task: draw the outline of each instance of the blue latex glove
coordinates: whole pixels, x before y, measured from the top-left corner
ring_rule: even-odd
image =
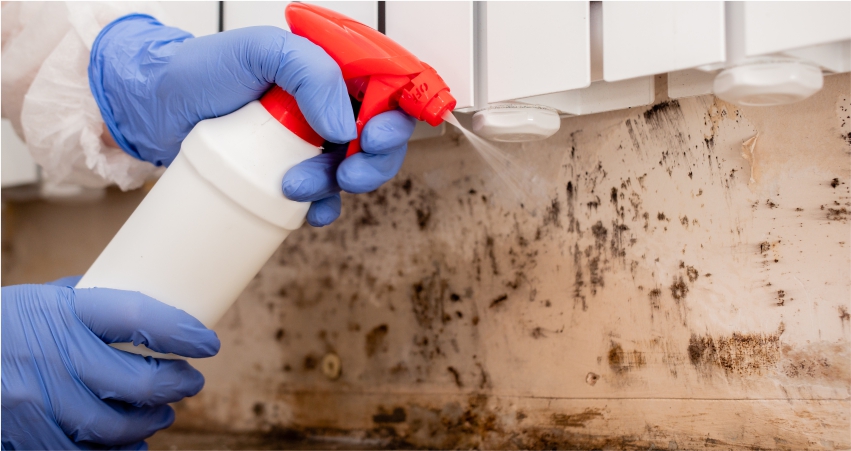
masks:
[[[93,44],[89,69],[90,86],[112,137],[129,155],[159,165],[168,165],[176,157],[183,139],[199,121],[228,114],[257,99],[275,83],[293,95],[309,123],[323,138],[332,143],[346,143],[357,136],[352,107],[340,69],[324,50],[305,39],[275,27],[249,27],[197,38],[179,29],[164,26],[150,16],[133,14],[118,19],[105,27]],[[362,148],[373,151],[371,157],[364,156],[342,166],[336,177],[340,187],[353,193],[374,189],[396,173],[404,157],[404,144],[412,132],[412,119],[393,112],[373,126],[378,117],[365,126],[371,131],[372,138],[362,137]],[[285,194],[295,200],[306,200],[302,194],[316,192],[309,186],[322,187],[335,183],[333,175],[342,157],[336,155],[332,157],[321,157],[308,165],[310,170],[299,169],[300,177],[291,178],[291,184],[306,181],[303,189],[284,188]],[[339,190],[326,190],[330,195],[314,199],[307,221],[313,225],[327,225],[339,215],[340,205]]]
[[[108,447],[147,449],[144,439],[174,422],[174,412],[167,404],[198,393],[204,385],[204,377],[185,361],[156,359],[128,353],[109,347],[106,343],[133,341],[157,351],[191,357],[207,357],[217,354],[220,344],[216,334],[187,313],[136,292],[97,288],[75,289],[71,287],[79,278],[57,280],[57,285],[22,285],[2,287],[2,449],[90,449]]]
[[[365,125],[361,138],[362,151],[345,159],[346,145],[338,146],[328,152],[305,161],[295,166],[284,175],[283,188],[285,196],[293,200],[313,202],[307,216],[308,223],[317,227],[328,225],[339,217],[341,210],[341,189],[351,193],[361,193],[373,191],[396,175],[402,165],[407,149],[407,143],[415,127],[416,120],[402,111],[396,110],[377,115]]]

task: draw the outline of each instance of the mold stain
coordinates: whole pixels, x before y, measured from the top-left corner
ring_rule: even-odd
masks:
[[[826,218],[829,220],[844,221],[848,219],[848,210],[844,207],[840,208],[828,208]]]
[[[507,300],[508,298],[507,294],[502,294],[492,300],[489,306],[490,308],[494,308],[495,307]]]
[[[691,335],[687,349],[687,354],[692,365],[702,372],[707,372],[714,368],[723,370],[728,376],[740,376],[761,375],[768,370],[774,368],[781,359],[780,336],[783,331],[783,323],[775,334],[743,333],[734,333],[729,336],[714,337],[707,335]]]
[[[680,277],[675,278],[670,288],[671,294],[674,299],[678,302],[686,298],[689,291],[688,287],[683,280],[682,276],[678,276]]]
[[[624,374],[635,369],[643,367],[646,363],[646,359],[643,353],[637,350],[629,351],[624,351],[620,344],[612,342],[607,355],[607,359],[610,369],[616,374]]]
[[[661,289],[655,288],[649,291],[648,295],[652,309],[659,310],[661,306],[660,300],[662,293]]]
[[[692,266],[687,266],[686,269],[686,273],[689,280],[689,282],[695,282],[699,277],[699,272]]]
[[[372,329],[365,337],[365,350],[367,357],[371,357],[380,352],[386,352],[387,348],[385,341],[385,339],[388,333],[388,327],[386,324],[382,324]]]
[[[586,297],[583,293],[584,282],[583,277],[581,256],[582,254],[577,243],[574,247],[574,258],[575,274],[573,298],[574,298],[574,308],[577,303],[581,303],[582,310],[587,311]]]
[[[414,315],[418,324],[424,328],[431,328],[434,320],[437,319],[441,320],[444,316],[444,302],[448,288],[448,281],[439,277],[439,273],[435,272],[412,285],[412,294],[411,298]]]
[[[457,387],[462,388],[463,388],[463,384],[461,380],[460,374],[458,370],[451,366],[450,365],[447,369],[447,370],[453,377],[454,382]]]
[[[560,203],[557,196],[556,198],[552,199],[551,204],[546,210],[545,214],[543,218],[543,223],[545,226],[551,224],[558,228],[562,227],[561,226],[560,217],[561,208]]]
[[[550,416],[551,422],[554,426],[580,428],[585,428],[587,423],[591,421],[602,417],[603,415],[601,411],[597,409],[586,409],[581,413],[571,414],[555,413]]]
[[[405,409],[401,407],[396,407],[390,412],[389,412],[382,408],[379,408],[378,412],[372,418],[374,423],[403,423],[406,421],[407,417]]]

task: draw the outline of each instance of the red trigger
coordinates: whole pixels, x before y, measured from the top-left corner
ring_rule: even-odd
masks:
[[[356,123],[357,129],[357,139],[350,142],[346,156],[348,157],[360,151],[360,140],[364,126],[373,117],[384,112],[397,108],[398,104],[398,95],[403,87],[409,83],[410,79],[406,76],[386,75],[374,75],[370,77],[364,93],[362,102]]]

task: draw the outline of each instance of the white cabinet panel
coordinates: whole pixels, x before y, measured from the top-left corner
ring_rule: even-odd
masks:
[[[267,25],[274,26],[289,30],[285,18],[285,11],[286,5],[290,2],[262,1],[226,1],[224,4],[224,30],[230,30],[252,26]]]
[[[218,32],[219,16],[219,2],[215,1],[168,1],[159,3],[166,13],[166,18],[162,19],[164,24],[182,29],[191,33],[196,37],[208,35]]]
[[[289,30],[285,17],[285,8],[291,2],[283,1],[226,1],[224,7],[224,26],[225,30],[261,25],[270,25]],[[306,2],[337,11],[371,27],[377,28],[378,17],[378,1],[312,1]]]
[[[701,2],[670,2],[603,2],[603,68],[605,81],[614,81],[684,69],[725,61],[724,3],[719,1]]]
[[[586,87],[590,84],[589,1],[567,2],[533,2],[507,1],[487,3],[487,90],[490,103]]]
[[[518,100],[524,103],[542,105],[556,109],[563,113],[575,115],[583,115],[647,105],[653,103],[655,96],[655,85],[654,76],[646,76],[615,82],[598,81],[585,88],[526,98]]]
[[[842,41],[791,50],[783,52],[788,55],[812,62],[833,73],[841,73],[851,71],[851,40]]]
[[[473,105],[473,82],[474,78],[473,59],[473,2],[413,2],[387,2],[385,12],[386,34],[426,63],[433,67],[449,86],[452,94],[458,102],[457,108],[465,108]]]
[[[804,1],[788,2],[772,1],[768,2],[744,2],[745,55],[752,56],[851,39],[851,2],[846,1],[826,2]]]

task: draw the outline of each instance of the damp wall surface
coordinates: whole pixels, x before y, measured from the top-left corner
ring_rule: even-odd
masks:
[[[459,133],[412,144],[400,175],[373,194],[344,197],[342,218],[329,228],[301,228],[287,239],[216,328],[223,345],[218,357],[194,363],[208,380],[202,393],[178,404],[175,430],[265,434],[269,437],[331,437],[344,443],[437,448],[483,448],[844,449],[851,448],[851,238],[851,79],[847,74],[827,77],[824,90],[802,103],[772,108],[739,108],[709,96],[667,101],[651,107],[563,119],[560,132],[548,140],[507,148],[543,180],[547,195],[519,205]],[[18,232],[4,242],[4,284],[38,275],[19,250],[32,248],[38,234]],[[56,221],[40,207],[18,207],[15,222],[21,231],[29,221]],[[341,360],[339,378],[324,367],[331,353]],[[91,262],[80,259],[78,273]],[[6,268],[7,257],[19,265]]]

